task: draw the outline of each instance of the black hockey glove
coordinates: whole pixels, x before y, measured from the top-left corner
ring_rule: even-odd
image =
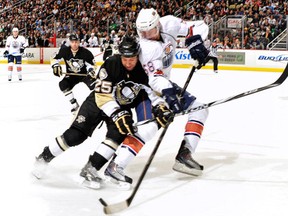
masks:
[[[182,92],[182,88],[175,83],[171,82],[174,88],[177,95],[180,99],[180,103],[183,110],[183,111],[187,109],[196,99],[196,97],[195,97],[188,92],[186,90],[181,98],[180,97],[180,96]]]
[[[179,100],[178,99],[176,91],[174,87],[170,87],[172,88],[163,89],[162,91],[162,95],[164,99],[167,103],[168,104],[170,109],[176,114],[177,113],[181,113],[179,112],[183,111],[182,107]]]
[[[26,48],[22,47],[20,49],[20,54],[23,54],[25,49]]]
[[[8,50],[5,50],[4,54],[3,52],[3,56],[4,58],[8,57],[9,53]]]
[[[89,68],[88,71],[88,76],[92,78],[92,79],[96,79],[96,73],[94,69],[93,68]]]
[[[168,123],[172,122],[174,118],[174,114],[173,113],[168,107],[163,104],[160,104],[153,107],[152,111],[156,119],[158,124],[162,127],[166,127],[167,123]]]
[[[195,36],[190,36],[186,38],[185,43],[185,45],[188,49],[190,54],[193,59],[198,61],[199,65],[198,69],[199,68],[204,65],[205,65],[205,60],[209,53],[209,52],[204,45],[202,39],[200,35],[193,35]]]
[[[111,117],[117,128],[120,133],[124,135],[131,134],[131,135],[135,133],[137,128],[133,127],[133,120],[131,115],[127,110],[117,109],[111,116]]]
[[[52,65],[53,73],[54,75],[60,77],[62,74],[62,68],[60,64],[58,63]]]

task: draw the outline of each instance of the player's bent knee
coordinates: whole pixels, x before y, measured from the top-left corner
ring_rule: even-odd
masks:
[[[84,133],[78,129],[73,127],[71,127],[63,133],[63,139],[68,147],[71,147],[76,146],[82,143],[86,140],[88,136]]]
[[[64,78],[63,80],[59,82],[59,87],[61,91],[65,93],[69,91],[71,91],[71,89],[69,84]]]
[[[139,138],[145,142],[147,142],[152,139],[157,132],[158,130],[158,126],[156,122],[150,122],[150,123],[138,126],[138,132],[136,133]]]

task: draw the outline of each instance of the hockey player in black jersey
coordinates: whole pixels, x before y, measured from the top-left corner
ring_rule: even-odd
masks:
[[[90,90],[94,89],[93,79],[91,77],[95,76],[95,63],[93,54],[87,49],[80,46],[80,42],[78,37],[76,34],[72,34],[69,36],[70,44],[68,47],[64,46],[60,48],[58,53],[54,57],[51,61],[51,65],[53,70],[54,75],[59,77],[63,74],[61,65],[60,64],[61,59],[64,59],[66,67],[66,71],[65,76],[59,83],[60,89],[68,99],[72,105],[71,113],[76,112],[79,107],[77,101],[74,97],[72,90],[73,90],[74,86],[81,82],[83,82],[87,85]],[[89,74],[91,76],[84,76]]]
[[[137,129],[132,125],[133,121],[131,112],[131,108],[136,108],[137,120],[141,121],[152,118],[152,108],[151,103],[154,107],[154,115],[158,117],[159,124],[165,124],[169,115],[173,113],[163,104],[164,100],[153,93],[148,87],[148,78],[138,59],[139,46],[135,39],[129,37],[125,37],[119,46],[120,55],[115,55],[107,59],[101,67],[96,80],[95,91],[90,94],[81,106],[75,119],[71,126],[60,136],[56,137],[56,141],[45,147],[43,151],[37,158],[36,162],[47,164],[54,158],[70,147],[79,145],[91,135],[96,127],[102,120],[106,120],[107,130],[106,139],[99,145],[93,155],[90,156],[88,161],[82,170],[80,174],[83,177],[84,185],[94,188],[100,188],[100,181],[97,171],[101,169],[112,156],[117,148],[129,134],[131,145],[139,139],[144,141],[151,138],[151,129],[155,132],[158,128],[157,123],[153,122],[144,126],[149,129],[144,132],[148,134],[137,134]],[[124,176],[119,176],[119,167],[111,166],[105,173],[106,176],[125,182],[132,182],[131,178]],[[41,171],[36,169],[32,172],[37,177],[41,178]]]
[[[103,61],[105,61],[108,57],[112,55],[113,51],[113,40],[111,40],[109,35],[107,35],[105,39],[103,41],[101,46],[101,50],[102,52],[104,51],[103,57]]]

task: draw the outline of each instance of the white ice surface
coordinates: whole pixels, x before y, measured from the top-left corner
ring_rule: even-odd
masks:
[[[194,157],[205,166],[204,174],[197,178],[174,172],[171,168],[183,134],[186,117],[177,117],[169,129],[134,200],[128,209],[115,215],[136,216],[172,215],[217,216],[288,216],[288,84],[286,80],[281,86],[211,108],[202,138]],[[93,216],[104,215],[102,206],[97,199],[102,198],[108,203],[115,203],[126,199],[132,191],[122,191],[109,187],[98,190],[83,189],[77,182],[79,171],[87,161],[88,156],[103,139],[106,131],[105,126],[95,131],[92,137],[76,148],[71,148],[57,158],[50,164],[48,177],[39,181],[30,176],[35,156],[42,152],[43,147],[54,141],[55,137],[63,133],[72,121],[70,106],[58,88],[59,78],[53,76],[49,65],[23,65],[23,82],[18,82],[15,73],[12,82],[8,83],[7,78],[6,65],[0,65],[0,141],[0,216],[28,215],[33,216]],[[281,74],[277,73],[221,71],[216,74],[209,70],[203,70],[195,74],[188,88],[200,101],[209,102],[230,96],[274,82]],[[147,143],[138,156],[128,167],[126,171],[136,182],[158,137]],[[188,74],[189,69],[173,69],[172,77],[179,85],[183,85]],[[81,102],[85,99],[89,92],[85,86],[81,84],[75,88],[75,96]]]

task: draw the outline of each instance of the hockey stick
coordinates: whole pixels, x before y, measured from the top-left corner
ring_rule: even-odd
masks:
[[[85,77],[88,75],[84,74],[74,73],[70,73],[62,72],[62,74],[76,76],[85,76]]]
[[[201,105],[200,106],[189,109],[178,114],[177,115],[177,116],[187,114],[193,111],[201,110],[210,107],[224,103],[237,99],[253,94],[269,89],[280,85],[285,81],[288,75],[288,64],[287,64],[282,74],[281,75],[275,82],[268,85],[251,90],[238,94],[234,96],[229,97],[224,99],[217,100],[212,102]]]
[[[178,114],[176,116],[184,115],[194,111],[205,109],[210,107],[224,103],[240,98],[256,93],[275,87],[282,84],[284,82],[288,75],[288,65],[287,63],[286,67],[279,78],[273,83],[262,87],[251,90],[238,94],[234,96],[231,96],[227,98],[218,100],[208,103],[189,109]],[[146,120],[140,123],[135,125],[136,126],[138,126],[146,124],[153,121],[156,121],[156,119],[148,119],[150,120]]]
[[[125,200],[121,202],[109,205],[101,198],[99,200],[104,207],[104,210],[105,214],[111,214],[116,213],[125,209],[129,207],[134,198],[134,197],[138,190],[143,180],[158,149],[162,141],[164,136],[166,133],[169,126],[173,119],[169,119],[167,124],[162,131],[152,152],[147,162],[146,163],[144,168],[130,196]],[[193,75],[196,70],[196,66],[193,66],[189,75],[185,83],[181,93],[180,96],[181,97],[183,96]]]

